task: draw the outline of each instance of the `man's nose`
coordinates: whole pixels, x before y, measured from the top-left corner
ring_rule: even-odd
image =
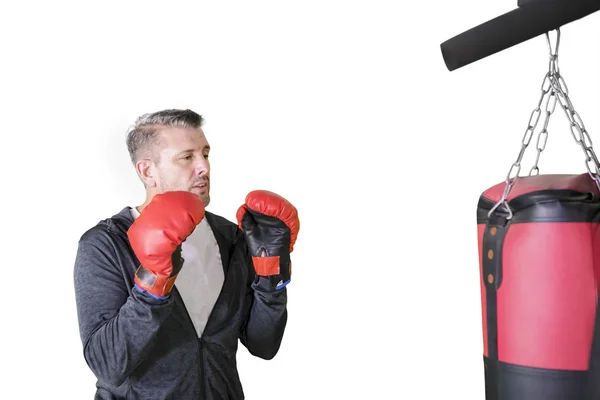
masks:
[[[210,166],[207,159],[203,158],[199,158],[198,162],[196,164],[196,169],[199,175],[202,174],[206,174],[208,173],[210,169]]]

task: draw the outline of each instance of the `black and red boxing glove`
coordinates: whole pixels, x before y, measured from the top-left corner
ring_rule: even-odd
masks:
[[[291,280],[291,263],[290,254],[296,241],[300,225],[297,210],[291,203],[282,197],[272,192],[263,190],[257,190],[249,193],[246,197],[245,204],[239,207],[236,215],[239,227],[244,231],[256,273],[260,276],[267,277],[275,289],[279,290],[286,286]]]
[[[154,297],[160,299],[167,298],[183,265],[183,260],[181,256],[181,244],[194,230],[204,217],[205,211],[203,202],[197,195],[184,191],[172,191],[155,195],[131,226],[127,233],[133,250],[141,264],[136,271],[134,279],[135,285],[139,290],[147,292]]]

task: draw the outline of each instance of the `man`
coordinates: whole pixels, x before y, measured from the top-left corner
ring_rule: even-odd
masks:
[[[210,166],[208,160],[210,148],[202,129],[203,118],[191,110],[166,110],[141,116],[127,135],[127,144],[133,164],[146,189],[146,199],[139,207],[124,207],[119,213],[100,222],[81,236],[74,271],[77,310],[85,360],[97,378],[96,399],[137,399],[150,400],[173,399],[239,400],[245,398],[236,367],[238,340],[256,357],[271,359],[278,353],[287,321],[287,286],[291,273],[290,255],[298,233],[299,223],[296,209],[286,199],[267,191],[250,192],[236,214],[238,225],[205,210],[210,202]]]

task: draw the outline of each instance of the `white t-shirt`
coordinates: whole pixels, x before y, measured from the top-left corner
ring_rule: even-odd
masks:
[[[175,284],[182,297],[191,319],[196,329],[197,335],[201,337],[210,314],[222,289],[224,278],[222,262],[217,242],[205,217],[191,235],[183,242],[181,255],[185,261],[177,278]],[[140,215],[135,207],[131,207],[131,213],[134,219]]]

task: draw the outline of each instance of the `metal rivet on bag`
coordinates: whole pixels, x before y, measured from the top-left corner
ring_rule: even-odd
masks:
[[[491,260],[493,258],[494,254],[493,250],[490,249],[488,252],[488,258]]]
[[[488,277],[488,283],[491,284],[494,282],[494,278],[492,274],[489,274]]]
[[[490,230],[490,234],[493,236],[496,235],[497,231],[497,228],[496,227],[492,227]]]

